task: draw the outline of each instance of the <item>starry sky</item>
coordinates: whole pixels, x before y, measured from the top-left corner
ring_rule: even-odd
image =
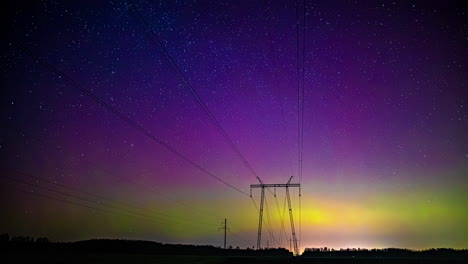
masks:
[[[468,136],[468,64],[468,10],[458,1],[310,1],[284,1],[37,1],[29,3],[8,3],[2,12],[3,31],[1,55],[0,203],[1,209],[0,232],[16,235],[46,236],[55,241],[70,241],[93,238],[145,239],[171,243],[223,244],[222,220],[228,218],[228,246],[255,247],[258,221],[259,189],[254,189],[250,199],[250,185],[258,182],[251,170],[227,142],[187,87],[188,82],[217,122],[251,167],[265,183],[284,183],[294,174],[293,182],[298,182],[298,79],[302,88],[302,74],[298,74],[298,60],[304,64],[303,173],[300,201],[297,189],[291,189],[291,198],[300,247],[404,247],[418,249],[437,247],[468,248]],[[262,245],[288,247],[291,235],[284,190],[278,189],[276,198],[267,191]],[[151,134],[159,144],[72,84],[70,80]],[[162,50],[166,51],[186,80],[182,80],[167,61]],[[54,73],[44,61],[65,75]]]

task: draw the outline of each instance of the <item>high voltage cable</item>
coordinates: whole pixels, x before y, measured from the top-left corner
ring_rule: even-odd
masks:
[[[230,230],[228,232],[235,237],[232,237],[239,242],[240,240],[243,244],[244,242],[247,246],[248,247],[249,247],[251,243],[240,236],[236,234]]]
[[[103,209],[112,213],[117,213],[125,215],[129,217],[133,217],[138,216],[139,218],[143,218],[148,221],[154,222],[165,225],[170,224],[180,224],[192,226],[197,227],[201,227],[200,223],[197,224],[193,222],[187,223],[180,222],[182,219],[169,216],[165,216],[176,220],[171,220],[159,218],[150,215],[144,214],[123,208],[121,208],[115,205],[106,203],[101,201],[96,201],[80,196],[57,190],[53,188],[42,186],[37,182],[35,184],[4,175],[1,179],[7,180],[40,189],[60,195],[74,199],[104,207],[106,208],[100,208],[85,206],[93,209]],[[23,175],[33,178],[38,178],[42,180],[46,180],[44,178],[32,176],[22,172],[17,172]],[[86,194],[91,197],[96,195],[88,193],[90,194]],[[108,199],[106,199],[110,202],[116,202]],[[77,192],[81,192],[80,190],[74,190]],[[122,211],[126,213],[122,213]]]
[[[306,37],[306,0],[303,0],[303,20],[304,18],[303,25],[303,40],[302,38],[303,43],[302,45],[303,49],[302,54],[303,52],[302,61],[302,94],[301,99],[302,97],[301,108],[301,138],[300,142],[301,142],[300,148],[301,154],[300,152],[301,161],[300,180],[299,178],[300,183],[302,182],[303,172],[303,155],[304,133],[304,120],[305,98],[305,70],[306,48],[306,41],[305,43]]]
[[[304,84],[304,53],[301,58],[300,53],[300,39],[299,28],[300,24],[299,5],[299,0],[296,3],[296,57],[297,69],[297,109],[298,131],[298,144],[298,173],[299,183],[301,183],[302,177],[302,161],[303,123],[303,118]],[[304,35],[303,37],[303,48],[302,52],[306,51],[305,50],[304,43]],[[301,77],[302,79],[302,90],[301,87]],[[303,33],[305,33],[305,25],[304,27]],[[305,16],[304,18],[304,26],[305,24]],[[304,8],[305,6],[305,0],[304,1]]]
[[[70,190],[74,192],[80,193],[93,198],[100,200],[107,201],[116,204],[120,204],[126,207],[135,209],[146,212],[151,214],[155,214],[160,216],[174,219],[177,221],[188,221],[192,223],[194,222],[191,220],[179,218],[170,215],[155,211],[146,209],[138,206],[131,205],[127,203],[122,202],[113,200],[103,196],[91,193],[90,192],[81,190],[78,188],[63,184],[59,183],[46,179],[42,177],[32,175],[21,171],[15,170],[18,173],[24,176],[34,179],[44,181],[52,185],[54,185]],[[206,223],[198,222],[197,224],[199,225],[212,226]],[[113,204],[112,207],[116,207]]]
[[[104,168],[100,167],[95,163],[83,157],[78,158],[78,160],[82,160],[95,167],[105,172],[106,175],[112,175],[129,182],[139,188],[143,187],[147,192],[164,198],[172,201],[178,204],[187,208],[200,216],[206,216],[200,212],[199,214],[199,209],[195,210],[192,206],[187,205],[179,200],[171,198],[159,191],[153,190],[154,186],[144,185],[140,185],[139,183],[128,177],[123,176],[119,174],[114,173]],[[50,145],[50,143],[45,140],[38,138],[26,133],[22,130],[15,128],[18,131],[24,136],[25,135],[31,139]],[[64,167],[60,169],[65,170]],[[60,149],[56,147],[55,149]]]
[[[95,163],[84,157],[76,158],[76,160],[81,160],[86,162],[92,166],[100,170],[104,171],[108,175],[112,175],[129,182],[139,188],[144,188],[147,192],[155,195],[160,196],[168,200],[170,200],[178,204],[187,208],[200,216],[204,216],[203,214],[199,213],[199,209],[195,210],[193,207],[186,204],[179,200],[169,197],[158,190],[153,189],[155,186],[144,185],[140,185],[139,183],[128,177],[123,176],[117,173],[117,174],[99,166]],[[22,130],[14,127],[22,136],[26,136],[25,135],[31,139],[38,141],[45,144],[50,145],[50,143],[45,140],[35,137],[30,134],[26,133]],[[56,146],[54,149],[59,150]],[[66,170],[63,167],[62,170]]]
[[[287,198],[285,195],[284,199],[283,208],[282,216],[283,214],[283,222],[282,224],[284,229],[284,217],[286,214],[286,210]],[[285,229],[284,230],[284,234],[286,241],[287,239],[287,233]]]
[[[104,212],[112,214],[116,214],[123,215],[127,217],[129,217],[129,215],[117,213],[112,211],[107,210],[107,209],[95,207],[79,203],[67,200],[65,200],[51,196],[35,192],[26,191],[22,189],[16,188],[17,190],[27,194],[43,198],[47,199],[61,202],[90,209]],[[146,220],[148,219],[143,219]]]
[[[282,244],[282,234],[284,233],[286,237],[286,231],[284,225],[284,214],[286,203],[286,195],[284,201],[283,210],[281,214],[280,210],[277,197],[275,195],[275,201],[279,217],[280,221],[281,228],[280,232],[279,243]]]
[[[303,146],[304,124],[304,112],[305,90],[305,59],[306,53],[305,49],[306,26],[305,27],[306,19],[306,0],[303,0],[303,25],[302,48],[302,60],[299,59],[299,51],[300,47],[299,40],[299,26],[300,22],[299,9],[299,1],[296,1],[296,33],[297,49],[296,53],[297,57],[297,83],[298,113],[298,165],[299,183],[302,183],[303,169]],[[300,244],[302,239],[301,236],[301,220],[302,216],[301,207],[301,193],[299,193],[299,242]],[[301,83],[300,79],[302,76],[302,90],[301,87]]]
[[[303,28],[303,56],[302,65],[303,69],[302,74],[302,99],[301,128],[301,171],[300,178],[299,182],[302,183],[303,173],[303,160],[304,138],[304,126],[305,92],[305,71],[306,49],[306,19],[307,15],[306,8],[306,0],[303,0],[303,15],[304,19]],[[301,246],[302,240],[302,210],[301,195],[301,191],[299,188],[299,247]]]
[[[250,198],[252,202],[252,204],[253,204],[255,208],[257,213],[259,212],[258,206],[257,206],[253,197],[251,195]]]
[[[163,44],[156,34],[151,28],[147,21],[143,17],[139,11],[134,4],[130,4],[129,10],[131,14],[149,39],[155,46],[171,69],[177,76],[185,87],[187,88],[199,106],[205,113],[212,124],[224,138],[227,143],[234,151],[236,153],[243,163],[256,178],[260,179],[260,178],[252,166],[230,138],[211,112],[208,108],[195,89],[173,59],[165,48]],[[271,235],[271,222],[270,225],[267,224]]]
[[[271,227],[268,222],[268,221],[262,219],[262,224],[264,223],[271,237],[272,230],[271,232]],[[251,196],[250,198],[255,208],[257,213],[259,213],[259,209],[253,197]],[[265,202],[266,200],[266,195],[265,197]],[[265,206],[265,211],[267,210]]]
[[[122,216],[135,218],[135,216],[120,212],[118,212],[111,210],[105,208],[92,206],[74,201],[67,200],[59,198],[38,192],[28,191],[18,188],[14,188],[17,190],[26,194],[33,196],[44,198],[50,200],[56,201],[73,205],[102,212],[115,215],[119,215]],[[148,222],[155,223],[155,221],[142,217],[138,217],[139,220],[144,220]],[[1,179],[7,179],[2,177]],[[34,186],[37,187],[39,186]]]
[[[127,177],[119,175],[118,177],[122,179],[126,180],[131,183],[137,187],[143,187],[148,193],[161,197],[165,198],[167,200],[172,201],[192,211],[192,213],[198,214],[200,216],[206,216],[207,211],[200,212],[199,213],[200,209],[194,209],[193,206],[190,206],[180,200],[170,197],[162,192],[161,191],[159,187],[152,185],[144,185],[146,184],[141,185],[137,182]],[[113,173],[107,169],[99,167],[98,164],[95,163],[91,161],[85,159],[84,160],[82,156],[81,159],[88,163],[92,166],[107,173],[108,174],[113,175],[116,173]],[[210,214],[213,212],[209,212]]]
[[[271,224],[270,209],[269,211],[266,195],[265,198],[265,209],[267,216],[267,225],[269,230],[270,238],[271,240],[272,238],[272,244],[275,243],[278,247],[279,245],[274,235],[273,229]]]
[[[298,154],[298,175],[300,180],[300,162],[301,158],[300,145],[300,137],[301,139],[300,133],[301,129],[300,128],[301,121],[300,123],[300,108],[301,104],[300,93],[300,74],[299,43],[300,43],[299,38],[299,24],[300,20],[299,15],[299,0],[296,0],[296,54],[297,86],[297,110],[298,130],[297,139],[298,151],[297,156]]]
[[[227,143],[234,151],[241,160],[246,168],[256,177],[259,177],[253,167],[248,161],[228,135],[201,98],[196,90],[192,85],[171,56],[166,49],[161,41],[141,14],[134,4],[130,4],[129,12],[130,12],[146,35],[155,46],[171,69],[178,77],[182,83],[184,87],[188,89],[191,94],[195,99],[200,108],[203,110],[212,124],[218,131],[223,137]]]
[[[2,176],[1,179],[22,184],[41,189],[64,196],[79,200],[85,202],[95,204],[99,206],[107,207],[103,209],[112,212],[122,213],[119,211],[123,211],[131,215],[126,216],[136,216],[141,217],[159,224],[166,224],[171,223],[164,220],[156,219],[150,216],[129,210],[118,208],[118,207],[101,202],[97,202],[92,200],[75,195],[53,189],[28,182],[16,179],[12,177],[6,176]]]
[[[43,64],[44,65],[57,75],[62,78],[68,83],[78,89],[84,94],[92,99],[100,105],[127,123],[141,133],[162,146],[169,151],[206,174],[212,178],[215,179],[230,188],[244,195],[249,196],[249,194],[230,184],[221,178],[212,173],[197,163],[193,161],[163,141],[154,136],[153,134],[123,114],[113,107],[102,100],[89,90],[83,87],[63,72],[59,70],[45,60],[40,57],[35,55],[28,49],[17,44],[13,44],[15,46],[29,56],[34,60]]]
[[[303,171],[303,154],[304,132],[304,120],[305,98],[305,71],[306,49],[306,0],[303,0],[303,37],[302,42],[303,40],[303,45],[302,70],[302,96],[301,117],[301,147],[300,145],[301,151],[301,162],[300,167],[301,165],[300,177],[299,182],[302,183]]]
[[[250,246],[251,242],[252,241],[248,241],[241,236],[236,234],[236,233],[230,230],[229,231],[230,233],[245,243],[249,246]]]

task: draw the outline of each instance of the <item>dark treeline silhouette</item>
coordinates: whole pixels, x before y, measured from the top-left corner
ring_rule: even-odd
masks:
[[[244,264],[253,263],[260,264],[265,263],[342,264],[400,264],[404,263],[413,264],[425,264],[468,263],[468,250],[440,249],[431,249],[419,251],[393,248],[383,249],[346,249],[336,250],[324,248],[307,249],[301,256],[294,258],[291,252],[283,248],[258,250],[248,249],[225,249],[208,245],[198,245],[166,244],[157,242],[136,240],[104,239],[96,239],[73,242],[51,242],[46,238],[35,238],[27,236],[15,236],[11,237],[7,234],[2,234],[0,238],[0,252],[5,255],[8,263],[18,263],[29,262],[53,264],[58,263],[176,263],[240,263]]]
[[[3,245],[7,243],[12,245],[14,244],[33,243],[41,244],[43,243],[47,243],[49,242],[48,238],[43,237],[33,238],[35,237],[25,236],[14,236],[10,238],[9,234],[0,234],[0,243]]]
[[[333,249],[329,249],[325,248],[312,248],[306,249],[302,255],[304,257],[329,258],[415,258],[426,259],[441,258],[446,259],[450,258],[463,259],[468,259],[468,249],[459,250],[447,248],[437,248],[422,250],[415,250],[396,248],[374,249],[362,249],[350,248],[337,250]]]
[[[272,256],[291,257],[293,253],[283,248],[272,248],[259,250],[234,248],[225,249],[208,245],[167,244],[150,241],[132,240],[110,239],[96,239],[73,242],[51,242],[46,238],[37,238],[18,236],[10,238],[7,233],[0,236],[0,242],[2,250],[15,251],[31,250],[34,251],[46,251],[51,252],[55,251],[66,252],[106,253],[144,254],[184,255],[215,256]]]

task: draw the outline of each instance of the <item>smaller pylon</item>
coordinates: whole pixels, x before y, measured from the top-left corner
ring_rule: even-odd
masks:
[[[227,221],[226,217],[223,223],[222,221],[222,225],[224,225],[220,228],[218,228],[218,230],[220,229],[224,229],[224,249],[226,249],[226,241],[227,233],[226,231],[231,229],[227,228]]]

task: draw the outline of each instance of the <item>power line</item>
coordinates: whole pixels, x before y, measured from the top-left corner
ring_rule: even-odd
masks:
[[[262,224],[265,222],[266,227],[269,233],[271,239],[272,229],[270,223],[262,218],[258,221]],[[254,200],[253,196],[250,196],[252,202],[255,208],[257,213],[261,212],[260,211],[260,210],[256,204],[255,200]],[[260,245],[257,241],[257,249],[260,249]],[[266,195],[262,197],[264,197],[264,200],[266,200]],[[266,212],[266,207],[265,210]]]
[[[177,199],[174,199],[166,195],[158,189],[158,190],[152,189],[156,187],[153,185],[141,185],[137,182],[130,178],[119,174],[98,166],[99,165],[82,156],[76,159],[78,160],[82,160],[94,167],[105,172],[105,174],[115,176],[132,184],[139,188],[142,188],[149,193],[157,195],[158,197],[162,197],[166,199],[174,202],[188,209],[194,213],[204,217],[206,213],[213,214],[210,212],[205,211],[204,213],[199,213],[200,209],[195,210],[194,208]],[[51,144],[50,140],[41,139],[30,134],[21,129],[17,128],[12,128],[19,132],[22,136],[26,136],[32,139],[47,145],[54,145],[56,144]],[[62,149],[56,146],[54,149],[58,151]],[[65,170],[63,167],[60,169]],[[212,224],[205,224],[211,226],[211,225]]]
[[[302,42],[302,50],[303,54],[300,57],[300,39],[299,28],[300,24],[299,5],[299,1],[296,1],[296,43],[297,81],[297,109],[298,131],[298,154],[298,171],[299,181],[301,184],[302,176],[302,169],[303,129],[303,117],[304,109],[303,111],[304,99],[304,63],[305,41],[305,36],[303,36]],[[305,34],[305,16],[304,19],[304,25],[303,34]],[[303,2],[305,7],[305,0]],[[305,9],[304,13],[305,15]]]
[[[171,220],[160,218],[153,216],[124,208],[119,207],[115,205],[100,201],[91,200],[87,198],[51,188],[39,185],[39,181],[35,184],[28,182],[15,178],[7,176],[3,176],[1,179],[7,180],[13,182],[41,189],[49,192],[81,201],[99,206],[106,207],[104,208],[86,205],[86,207],[93,209],[103,209],[111,213],[115,213],[123,215],[130,217],[134,217],[136,216],[145,220],[164,225],[171,224],[179,224],[188,225],[196,227],[201,227],[201,224],[196,224],[191,221],[189,223],[185,223],[179,222],[184,219],[181,219],[166,215],[165,216],[176,220]],[[34,179],[39,179],[47,181],[46,179],[40,177],[36,177],[23,172],[17,172],[23,175],[30,177]],[[93,194],[89,193],[84,195],[96,198],[98,196]],[[108,202],[120,203],[118,202],[107,199]],[[60,187],[67,189],[68,187],[64,185]],[[79,190],[75,189],[76,192],[82,192]],[[55,183],[49,181],[51,184]],[[60,199],[59,199],[59,201],[65,201]],[[134,207],[132,206],[126,205],[129,207]]]
[[[306,0],[303,0],[303,40],[302,38],[303,43],[302,45],[303,49],[302,54],[303,52],[302,61],[302,95],[301,116],[301,138],[300,142],[301,142],[300,148],[301,154],[300,153],[301,161],[300,167],[301,165],[300,177],[299,181],[302,182],[303,172],[303,145],[304,139],[303,141],[304,135],[304,120],[305,98],[305,70],[306,48]]]
[[[251,196],[250,197],[250,198],[252,202],[252,204],[253,204],[255,208],[257,213],[259,212],[259,209],[255,202],[254,198]]]
[[[15,46],[36,61],[41,63],[46,66],[53,72],[63,79],[68,83],[78,89],[84,94],[92,99],[100,105],[127,123],[141,133],[162,146],[169,151],[206,174],[207,175],[234,190],[244,195],[249,196],[249,194],[230,184],[221,178],[212,173],[197,163],[193,161],[166,143],[156,137],[150,132],[126,116],[110,105],[105,102],[95,95],[89,90],[85,88],[80,85],[67,75],[40,57],[35,55],[30,51],[26,48],[17,44],[13,44]]]
[[[299,181],[302,183],[303,173],[303,160],[304,138],[304,126],[305,92],[305,72],[306,48],[306,20],[307,16],[306,7],[306,0],[303,0],[303,15],[304,19],[303,28],[303,58],[302,65],[303,69],[302,74],[302,102],[301,125],[302,123],[301,130],[301,172]],[[302,242],[302,212],[301,193],[301,189],[299,189],[299,247]]]
[[[300,23],[299,0],[297,0],[296,3],[296,55],[297,77],[297,129],[298,127],[297,137],[298,143],[297,141],[298,151],[297,153],[298,157],[298,173],[299,183],[301,183],[302,175],[302,151],[303,127],[302,129],[303,123],[303,86],[303,78],[302,81],[302,88],[301,85],[301,77],[303,77],[304,67],[303,61],[304,53],[301,60],[300,51],[300,38],[299,29]],[[304,52],[304,46],[302,50]]]
[[[130,178],[120,175],[117,176],[120,178],[126,180],[133,184],[137,187],[143,187],[147,192],[166,199],[166,200],[174,202],[188,209],[193,213],[198,215],[202,217],[206,216],[207,213],[212,214],[212,212],[210,212],[198,209],[194,209],[193,206],[190,206],[184,202],[178,199],[175,199],[163,193],[159,187],[158,186],[150,185],[144,185],[146,184],[141,185],[137,182],[133,180]],[[116,173],[113,173],[107,169],[100,167],[95,163],[91,161],[85,159],[81,158],[92,166],[105,172],[108,174],[114,175]]]
[[[128,217],[129,215],[117,213],[101,208],[91,206],[79,203],[73,201],[65,200],[51,196],[35,192],[26,191],[18,188],[16,188],[18,191],[31,195],[44,198],[47,199],[57,201],[74,205],[90,209],[104,212],[112,214],[115,214],[124,215]]]
[[[122,202],[113,200],[103,196],[91,193],[87,191],[84,191],[78,188],[63,184],[40,177],[17,170],[14,170],[18,173],[24,176],[28,177],[32,179],[44,181],[52,185],[55,185],[68,190],[75,192],[80,193],[87,196],[92,197],[95,199],[106,201],[111,203],[113,203],[109,206],[117,208],[114,204],[119,204],[124,206],[130,208],[146,212],[152,214],[156,214],[160,216],[174,219],[177,221],[181,221],[181,220],[193,223],[193,219],[187,220],[189,219],[176,218],[170,215],[155,211],[146,209],[138,206],[131,205],[127,203]],[[208,224],[204,223],[198,222],[199,225],[203,225],[208,226]],[[126,210],[125,208],[121,210]],[[101,202],[98,203],[101,204]]]
[[[59,198],[42,193],[31,191],[27,191],[17,187],[15,187],[16,190],[32,196],[40,197],[46,199],[60,202],[77,206],[93,210],[94,211],[98,211],[110,214],[123,216],[135,218],[135,216],[120,212],[118,212],[104,208],[92,206],[74,201],[67,200]],[[141,217],[136,218],[142,220],[144,220],[148,222],[155,223],[155,222],[156,221]],[[7,179],[2,177],[1,179]],[[34,187],[38,187],[40,186],[36,186]]]
[[[118,208],[118,207],[101,202],[98,202],[85,198],[79,196],[56,190],[46,187],[24,181],[11,177],[5,175],[0,179],[6,180],[33,187],[45,190],[49,192],[68,197],[79,200],[85,202],[95,204],[99,206],[105,207],[107,208],[99,208],[113,213],[117,213],[121,214],[123,213],[119,211],[125,211],[124,215],[131,214],[126,216],[133,216],[133,217],[137,216],[154,222],[159,224],[163,223],[164,224],[170,223],[165,220],[157,219],[150,216],[129,210],[123,209]],[[95,207],[91,207],[89,208],[98,209]]]
[[[303,0],[303,10],[302,47],[302,58],[300,61],[299,56],[300,43],[299,36],[299,26],[300,22],[299,9],[299,1],[296,1],[296,33],[297,49],[296,53],[297,57],[297,87],[298,109],[298,165],[299,183],[302,183],[303,171],[303,155],[304,121],[304,113],[305,91],[305,68],[306,46],[305,37],[306,39],[306,0]],[[301,193],[299,188],[299,241],[302,241],[301,234],[302,233],[301,224],[302,215],[301,208]],[[301,87],[301,83],[302,83],[302,90]],[[300,80],[302,77],[302,82]]]
[[[240,236],[230,230],[229,229],[229,233],[233,236],[232,238],[236,240],[238,242],[245,243],[247,246],[248,247],[252,244]]]
[[[283,210],[281,214],[280,210],[278,200],[275,194],[275,201],[277,209],[281,227],[279,239],[279,244],[282,244],[283,234],[283,232],[286,237],[286,231],[284,225],[284,213],[286,206],[286,195],[284,201]]]
[[[269,230],[270,239],[271,239],[273,243],[275,243],[278,247],[279,245],[275,237],[271,223],[270,212],[269,208],[268,207],[267,198],[265,195],[265,209],[267,216],[267,226]]]
[[[196,90],[189,81],[175,61],[170,55],[161,41],[156,34],[151,28],[149,24],[143,17],[139,11],[133,3],[129,6],[131,6],[130,12],[146,35],[155,46],[171,69],[178,77],[182,83],[189,91],[199,106],[205,113],[212,124],[218,131],[222,135],[226,142],[234,151],[241,160],[244,165],[255,177],[259,177],[253,167],[248,161],[228,135],[220,124],[209,109]]]

